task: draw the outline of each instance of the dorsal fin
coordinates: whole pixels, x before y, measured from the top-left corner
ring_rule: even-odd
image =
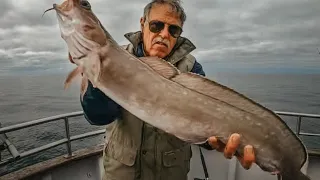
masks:
[[[219,100],[227,103],[231,105],[263,118],[279,118],[276,114],[264,107],[256,103],[252,100],[241,94],[237,92],[232,89],[218,83],[200,75],[192,73],[182,73],[170,79],[171,80],[184,86],[190,89]]]
[[[235,91],[234,90],[216,82],[200,75],[193,73],[182,73],[174,66],[170,63],[162,59],[155,57],[141,57],[139,59],[148,65],[157,72],[166,78],[194,91],[198,92],[212,98],[214,98],[227,103],[231,105],[258,116],[264,118],[279,118],[275,113],[260,105],[243,95]],[[259,108],[257,108],[257,104]]]
[[[141,57],[140,60],[148,65],[157,72],[161,75],[168,79],[170,79],[175,76],[179,74],[180,74],[179,70],[174,66],[170,63],[160,58],[154,57]]]

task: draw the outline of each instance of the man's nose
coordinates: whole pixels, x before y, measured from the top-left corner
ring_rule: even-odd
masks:
[[[161,31],[159,35],[163,38],[165,38],[169,39],[170,34],[168,28],[168,27],[169,26],[165,25],[164,29]]]

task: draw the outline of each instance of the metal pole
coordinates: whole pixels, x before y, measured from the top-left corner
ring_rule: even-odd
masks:
[[[5,150],[5,142],[0,142],[0,161],[2,161],[1,154],[2,151]],[[2,126],[1,121],[0,123],[0,129]]]
[[[67,157],[71,157],[72,155],[71,145],[70,134],[70,130],[69,126],[68,117],[64,117],[65,125],[66,134],[68,142],[67,140],[67,149],[68,153]]]
[[[1,142],[0,143],[0,161],[2,161],[1,154],[2,151],[6,149],[5,146],[5,142],[3,141]],[[0,123],[0,129],[2,126],[1,121]]]
[[[300,135],[301,127],[301,116],[298,116],[296,128],[296,132],[298,136]]]
[[[199,147],[200,155],[201,160],[204,171],[205,176],[205,180],[209,180],[209,176],[206,164],[203,153],[202,152],[201,147]]]

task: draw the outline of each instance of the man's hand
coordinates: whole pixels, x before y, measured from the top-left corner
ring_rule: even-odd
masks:
[[[219,152],[224,152],[224,156],[230,160],[235,153],[237,148],[240,142],[240,135],[236,133],[233,133],[228,140],[227,145],[224,144],[215,137],[211,137],[208,139],[208,143]],[[255,155],[253,149],[254,148],[250,145],[248,145],[244,147],[244,156],[242,157],[236,156],[243,167],[243,168],[248,169],[251,167],[252,163],[256,162],[255,161]]]

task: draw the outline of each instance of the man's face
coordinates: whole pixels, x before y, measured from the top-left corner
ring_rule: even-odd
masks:
[[[160,58],[164,58],[165,57],[170,53],[174,46],[177,40],[178,39],[170,35],[169,30],[169,25],[176,25],[180,27],[181,27],[181,22],[179,17],[177,13],[173,11],[171,6],[167,4],[162,4],[164,5],[155,4],[150,11],[149,16],[149,17],[146,22],[142,17],[140,21],[143,34],[143,37],[144,49],[147,56],[156,56]],[[159,32],[158,33],[154,33],[149,30],[149,22],[151,22],[155,20],[160,21],[165,23],[165,25],[163,29]],[[163,43],[158,43],[161,38]]]

